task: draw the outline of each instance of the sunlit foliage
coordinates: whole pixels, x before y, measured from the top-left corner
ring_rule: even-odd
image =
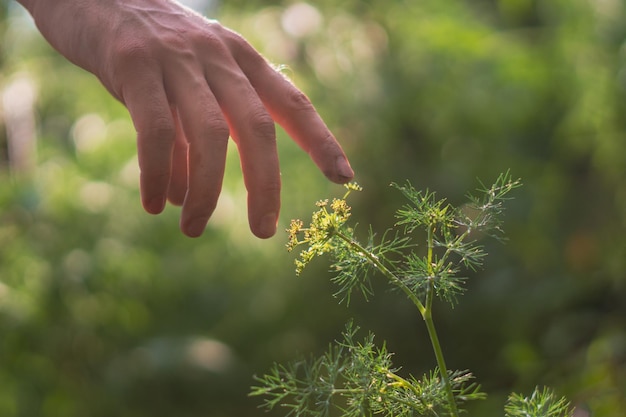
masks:
[[[626,408],[625,376],[626,164],[626,57],[626,9],[617,0],[341,1],[194,1],[195,5],[241,33],[307,92],[350,156],[359,181],[368,191],[352,203],[375,224],[385,224],[400,199],[386,184],[408,180],[418,189],[432,188],[455,205],[478,177],[487,179],[509,168],[526,182],[507,215],[508,244],[487,248],[494,256],[452,316],[441,321],[465,342],[452,354],[452,361],[468,365],[487,386],[501,388],[474,415],[499,415],[509,391],[531,392],[535,383],[552,386],[598,417],[614,416]],[[191,242],[177,231],[178,211],[174,207],[158,218],[144,214],[139,204],[133,130],[124,108],[107,94],[94,77],[71,66],[44,43],[18,5],[13,0],[0,2],[0,92],[18,81],[32,87],[36,151],[34,169],[17,173],[9,169],[6,103],[0,115],[0,416],[81,416],[259,415],[254,402],[245,400],[251,375],[298,352],[323,351],[330,336],[339,333],[347,313],[329,298],[321,280],[295,280],[280,237],[261,244],[250,237],[245,220],[245,193],[236,155],[230,154],[223,198],[206,238]],[[282,222],[308,213],[308,202],[328,194],[330,187],[307,158],[280,131],[279,142],[284,187]],[[367,304],[350,304],[375,330],[381,327],[403,363],[419,372],[420,361],[403,350],[404,340],[413,335],[415,324],[408,319],[393,329],[383,327],[376,314],[378,303],[388,302],[384,296]],[[327,273],[312,265],[303,274]]]

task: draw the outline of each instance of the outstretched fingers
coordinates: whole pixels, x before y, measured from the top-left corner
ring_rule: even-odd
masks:
[[[157,214],[163,210],[167,199],[176,204],[183,204],[180,225],[182,232],[191,237],[201,236],[215,208],[221,190],[224,173],[229,129],[218,104],[205,79],[201,70],[180,66],[170,73],[143,72],[141,76],[133,77],[123,90],[121,96],[130,113],[137,132],[137,139],[141,195],[144,208],[150,213]]]
[[[327,178],[336,183],[347,183],[353,178],[354,173],[343,150],[318,113],[306,95],[294,86],[290,81],[277,71],[260,55],[249,45],[249,44],[240,42],[233,46],[237,52],[235,55],[240,66],[248,78],[271,115],[312,159]]]

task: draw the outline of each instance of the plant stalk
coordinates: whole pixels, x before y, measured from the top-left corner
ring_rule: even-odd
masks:
[[[414,304],[423,316],[426,312],[426,308],[416,295],[412,292],[408,286],[381,262],[377,256],[367,250],[357,242],[340,232],[335,232],[335,235],[348,244],[351,248],[364,257],[371,263],[390,281],[401,289]]]
[[[432,303],[434,295],[434,284],[431,279],[426,298],[426,304],[423,304],[404,282],[399,278],[380,261],[375,255],[368,251],[357,242],[340,232],[336,232],[335,235],[348,244],[354,250],[363,256],[370,262],[388,279],[405,293],[418,309],[425,322],[439,369],[453,417],[459,417],[458,410],[449,377],[448,372],[443,353],[436,330],[432,316]],[[432,230],[429,230],[428,254],[429,266],[432,261],[433,253],[433,243]]]
[[[458,411],[447,368],[444,356],[432,316],[432,310],[428,309],[423,316],[436,359],[444,386],[452,414],[453,417],[458,417]]]
[[[428,251],[427,256],[428,264],[429,280],[425,303],[425,310],[421,313],[425,322],[429,336],[440,372],[450,407],[451,412],[453,417],[458,417],[459,414],[451,384],[443,352],[434,323],[432,315],[432,306],[435,292],[434,283],[434,271],[432,267],[434,247],[434,230],[435,226],[431,225],[428,229],[427,244],[428,242]]]

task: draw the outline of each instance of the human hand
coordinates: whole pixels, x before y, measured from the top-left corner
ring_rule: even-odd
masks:
[[[216,205],[222,186],[228,138],[232,137],[237,145],[248,195],[248,217],[251,231],[262,239],[275,234],[280,204],[280,177],[274,122],[278,122],[332,182],[347,183],[354,175],[343,151],[306,96],[274,68],[243,38],[214,21],[209,20],[170,0],[18,0],[30,11],[39,29],[52,46],[72,62],[96,75],[111,94],[126,106],[136,127],[142,204],[147,212],[157,214],[163,210],[167,200],[182,207],[180,226],[185,235],[196,237],[201,235]]]

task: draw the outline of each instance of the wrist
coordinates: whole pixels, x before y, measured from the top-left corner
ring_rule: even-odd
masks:
[[[97,0],[16,0],[28,10],[40,32],[51,45],[55,49],[73,63],[93,73],[96,67],[93,59],[95,54],[101,47],[101,40],[96,35],[98,26],[106,25],[107,13],[102,13],[109,1],[112,3],[117,0],[109,0],[101,2]]]

